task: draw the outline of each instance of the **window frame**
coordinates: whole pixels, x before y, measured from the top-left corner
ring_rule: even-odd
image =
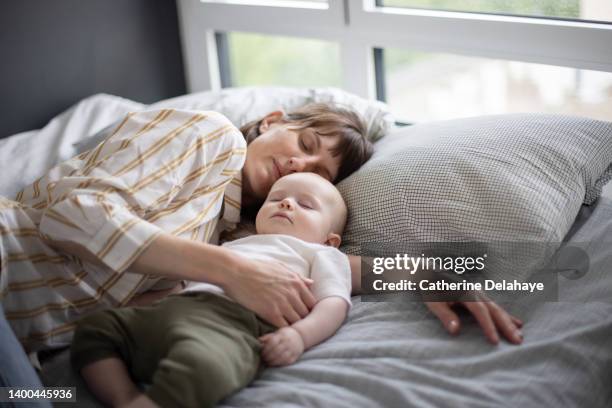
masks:
[[[177,0],[187,83],[189,92],[222,89],[216,33],[234,31],[325,40],[338,43],[343,75],[342,88],[365,98],[376,99],[377,89],[374,49],[390,47],[420,51],[454,54],[612,72],[612,24],[546,18],[404,8],[378,7],[375,0],[329,0],[327,7],[319,3],[298,2],[290,5],[276,0],[216,0]]]

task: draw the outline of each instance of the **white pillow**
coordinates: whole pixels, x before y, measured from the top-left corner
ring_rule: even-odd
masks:
[[[258,119],[273,111],[281,109],[289,111],[312,102],[322,102],[331,103],[350,108],[360,114],[366,123],[367,129],[367,137],[373,141],[380,139],[388,130],[394,126],[394,119],[384,103],[377,101],[367,100],[336,88],[300,88],[278,87],[246,87],[242,88],[230,88],[219,91],[209,91],[185,95],[157,102],[144,108],[151,109],[173,108],[191,110],[210,110],[222,113],[235,125],[239,127],[250,121]],[[114,122],[102,131],[75,144],[75,148],[78,153],[91,149],[107,137],[113,126]]]
[[[355,95],[336,88],[247,87],[241,88],[229,88],[218,91],[210,91],[191,94],[161,101],[149,106],[152,110],[169,107],[193,110],[212,110],[222,113],[233,123],[239,127],[250,121],[258,119],[275,110],[282,109],[289,111],[313,102],[321,102],[337,104],[353,109],[363,117],[366,123],[368,131],[368,138],[373,141],[380,139],[394,124],[394,119],[385,103],[377,101],[363,99]]]

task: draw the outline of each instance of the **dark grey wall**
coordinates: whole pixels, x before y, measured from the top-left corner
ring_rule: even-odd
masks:
[[[2,0],[0,4],[0,138],[22,131],[41,127],[51,118],[77,101],[94,93],[104,92],[146,103],[185,93],[185,85],[175,0]]]

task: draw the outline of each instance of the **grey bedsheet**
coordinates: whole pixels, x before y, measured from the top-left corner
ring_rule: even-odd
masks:
[[[612,288],[612,200],[600,199],[594,206],[583,207],[568,239],[586,249],[591,261],[589,272],[580,279],[571,280],[559,277],[559,302],[520,301],[507,305],[508,309],[526,322],[524,329],[525,339],[521,347],[503,343],[495,347],[487,343],[473,319],[464,314],[461,335],[455,338],[450,337],[421,303],[367,303],[353,297],[354,306],[346,323],[333,338],[307,352],[298,363],[288,367],[265,370],[252,385],[224,401],[223,407],[352,407],[481,407],[504,406],[535,407],[607,407],[612,405]],[[67,353],[63,352],[45,363],[43,377],[47,385],[78,386],[78,407],[96,406],[78,378],[67,367]]]

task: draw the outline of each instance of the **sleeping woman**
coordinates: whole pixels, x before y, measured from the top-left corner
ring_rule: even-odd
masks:
[[[0,197],[0,293],[2,309],[0,327],[2,337],[14,337],[6,327],[5,317],[22,346],[30,351],[64,346],[70,343],[76,319],[95,310],[122,306],[132,302],[149,303],[180,289],[183,281],[209,282],[222,287],[226,294],[276,327],[284,327],[306,316],[315,303],[308,283],[280,263],[255,261],[216,245],[219,232],[234,228],[239,221],[241,210],[259,207],[277,178],[293,172],[314,172],[336,184],[356,170],[372,155],[372,146],[365,136],[365,125],[355,113],[335,106],[311,104],[290,113],[275,111],[239,130],[219,113],[176,110],[144,111],[127,115],[108,138],[96,147],[54,167],[11,200]],[[482,301],[463,304],[476,318],[491,342],[499,341],[498,329],[511,342],[520,343],[520,322],[493,303]],[[452,334],[459,330],[459,320],[449,303],[430,303],[428,307]],[[360,259],[350,256],[354,293],[359,293]],[[1,352],[17,355],[19,347],[8,347],[6,342]]]

